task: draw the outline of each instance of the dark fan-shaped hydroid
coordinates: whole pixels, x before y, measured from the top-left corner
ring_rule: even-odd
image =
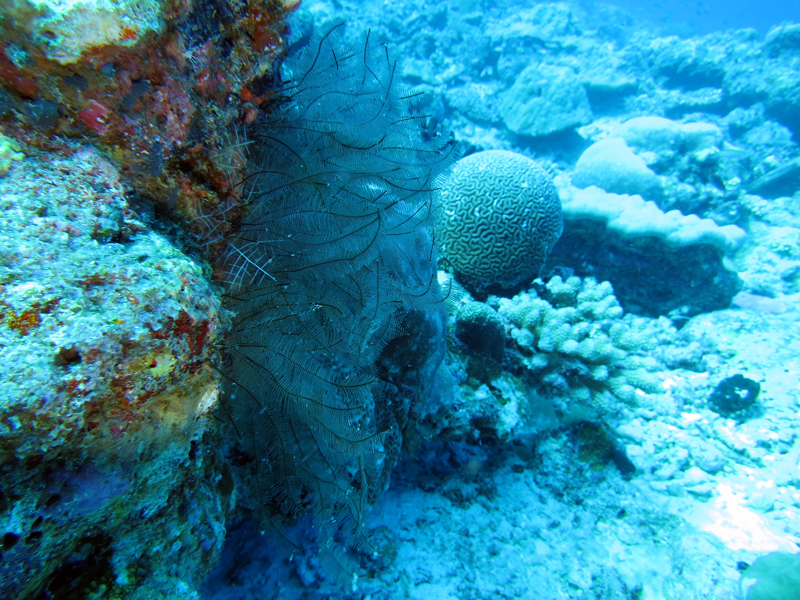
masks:
[[[409,310],[438,310],[444,296],[437,283],[433,231],[437,179],[455,158],[454,144],[443,138],[422,139],[425,116],[413,113],[412,98],[400,92],[398,67],[385,45],[366,36],[360,48],[344,49],[338,42],[344,24],[330,24],[295,62],[276,108],[247,131],[250,172],[241,186],[245,202],[241,225],[227,248],[228,305],[235,313],[221,370],[226,380],[224,410],[254,460],[264,520],[313,511],[324,556],[340,562],[343,549],[363,543],[361,527],[367,505],[386,485],[401,444],[401,424],[378,379],[376,365],[383,347],[396,336],[399,319]]]

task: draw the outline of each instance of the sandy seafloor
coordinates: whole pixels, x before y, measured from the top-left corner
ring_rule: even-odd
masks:
[[[251,522],[230,531],[223,560],[206,582],[203,597],[216,600],[260,598],[349,598],[442,600],[504,598],[560,599],[564,598],[719,599],[741,598],[739,567],[771,551],[797,552],[800,535],[800,338],[796,277],[774,274],[800,259],[794,223],[781,228],[767,218],[751,220],[748,243],[731,259],[745,282],[740,306],[694,317],[683,329],[685,335],[714,340],[717,350],[698,371],[676,369],[663,375],[663,394],[645,409],[623,411],[612,424],[638,471],[625,479],[612,463],[600,471],[579,461],[571,436],[559,429],[544,431],[520,425],[506,444],[435,443],[423,445],[416,455],[402,457],[388,490],[380,498],[366,522],[379,555],[363,561],[366,572],[352,592],[344,592],[328,579],[312,554],[291,554],[262,539]],[[303,5],[318,22],[335,15],[349,19],[351,28],[371,27],[395,37],[388,42],[413,45],[418,26],[410,27],[404,40],[401,22],[417,22],[425,11],[442,11],[446,3],[307,2]],[[458,137],[477,148],[501,147],[549,157],[556,172],[568,174],[576,156],[509,135],[501,128],[459,117],[450,119]],[[705,400],[716,382],[733,373],[742,373],[761,384],[759,415],[740,424],[707,411]],[[646,97],[592,123],[598,127],[634,116],[663,113],[667,95],[662,88],[647,106]],[[663,34],[650,24],[628,22],[622,28],[627,39],[657,38]],[[581,27],[595,32],[602,14],[575,13],[585,20]],[[768,260],[779,236],[790,241],[778,259]],[[781,204],[793,216],[799,213],[797,192]],[[617,41],[619,57],[630,57],[631,47]],[[780,142],[790,157],[797,154],[797,144]],[[506,14],[490,13],[488,27]],[[478,10],[492,3],[473,2]]]

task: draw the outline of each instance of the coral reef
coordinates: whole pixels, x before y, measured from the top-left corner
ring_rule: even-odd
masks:
[[[438,239],[443,255],[465,285],[474,290],[484,290],[493,286],[512,288],[527,278],[537,276],[553,246],[562,232],[561,206],[555,187],[546,173],[527,157],[506,151],[485,151],[464,157],[455,166],[442,187],[442,208],[437,230]]]
[[[215,4],[156,0],[67,2],[15,0],[0,18],[0,86],[6,90],[10,109],[5,116],[9,133],[28,146],[58,151],[50,143],[54,135],[89,140],[114,160],[138,195],[164,215],[179,215],[189,220],[237,202],[239,171],[243,165],[227,152],[230,127],[252,121],[269,104],[287,33],[286,16],[298,7],[297,1],[268,0],[250,3],[224,0]]]
[[[611,137],[595,142],[584,151],[576,164],[571,183],[580,188],[597,187],[612,193],[639,195],[652,200],[660,199],[663,194],[661,183],[656,174],[647,165],[644,160],[631,150],[624,139]]]
[[[759,582],[743,592],[754,598],[797,562],[793,555],[758,555],[796,547],[798,536],[798,293],[800,289],[800,213],[798,209],[798,25],[781,24],[762,41],[753,31],[730,31],[699,38],[664,37],[603,3],[564,4],[517,0],[381,1],[185,0],[8,0],[0,18],[0,340],[6,360],[0,368],[0,595],[19,598],[195,599],[229,532],[231,548],[203,597],[523,597],[535,588],[542,597],[734,598],[739,568]],[[455,192],[443,173],[458,153],[438,125],[452,129],[473,162],[502,154],[510,164],[504,184],[486,166],[463,204],[464,222],[449,231]],[[318,25],[347,12],[349,27]],[[333,586],[331,572],[345,576],[348,592]],[[446,255],[436,278],[437,243]],[[285,551],[266,530],[295,545]]]
[[[731,208],[713,210],[711,219],[685,213],[703,205],[715,205],[734,190],[741,191],[741,182],[725,156],[738,155],[717,125],[706,122],[677,123],[664,117],[635,117],[614,127],[610,135],[599,140],[585,150],[577,162],[571,182],[586,189],[577,190],[558,177],[566,225],[565,231],[548,264],[569,268],[582,277],[589,275],[612,282],[626,310],[653,316],[670,314],[682,318],[710,310],[728,307],[743,285],[725,259],[745,245],[746,232],[732,223]],[[638,285],[642,277],[653,283],[647,286]],[[606,227],[598,227],[593,221],[605,223]]]
[[[451,294],[460,310],[450,318],[447,361],[449,376],[440,385],[452,387],[421,411],[413,424],[421,439],[474,440],[482,439],[506,441],[525,430],[546,431],[582,422],[613,423],[625,411],[650,410],[663,392],[668,370],[678,368],[694,369],[703,347],[684,338],[666,318],[652,319],[624,314],[609,283],[587,278],[554,276],[546,283],[537,279],[531,288],[510,298],[489,296],[485,304],[473,302],[471,297],[455,289]],[[476,346],[479,334],[481,342],[506,339],[501,360]],[[464,343],[463,313],[470,318],[470,336]],[[623,453],[612,457],[624,469],[629,469]],[[492,343],[491,350],[498,351],[498,343]]]
[[[680,211],[674,210],[664,213],[654,202],[647,202],[637,195],[606,193],[597,187],[592,186],[583,190],[563,189],[561,193],[563,212],[566,220],[576,221],[584,219],[603,222],[608,229],[627,239],[647,237],[657,238],[670,247],[685,247],[695,245],[710,245],[725,253],[732,253],[741,245],[747,234],[740,227],[733,225],[718,226],[712,219],[701,219],[695,215],[683,215]]]
[[[5,11],[5,19],[12,21],[15,31],[25,34],[32,44],[42,51],[44,58],[65,65],[80,61],[84,55],[103,47],[132,47],[142,38],[147,38],[159,33],[165,28],[165,2],[161,0],[128,1],[93,0],[79,3],[66,3],[55,0],[11,0]]]
[[[709,216],[724,223],[730,223],[737,215],[730,215],[730,208],[720,210],[721,206],[734,194],[743,192],[743,172],[739,163],[747,154],[743,149],[733,145],[731,137],[716,123],[704,121],[678,122],[658,116],[633,117],[621,123],[587,127],[581,132],[595,142],[586,149],[576,163],[572,176],[572,184],[583,189],[595,185],[608,192],[641,196],[656,203],[663,210],[677,209],[687,214],[704,209]]]
[[[612,282],[622,305],[630,312],[651,316],[669,315],[678,320],[707,311],[729,307],[733,298],[742,288],[742,283],[736,272],[731,270],[725,256],[739,247],[747,236],[742,229],[733,225],[718,226],[714,221],[691,215],[685,216],[676,210],[664,213],[652,202],[646,202],[641,197],[605,193],[595,186],[582,190],[562,187],[565,232],[548,259],[547,268],[566,268],[581,276],[592,276]]]
[[[797,409],[797,333],[793,293],[797,288],[795,187],[797,148],[784,116],[779,123],[761,65],[770,55],[782,83],[789,83],[794,52],[791,31],[765,46],[752,31],[727,32],[692,40],[660,36],[608,5],[459,0],[433,5],[416,0],[395,3],[321,0],[308,7],[315,21],[347,11],[357,27],[390,39],[407,61],[401,76],[423,111],[451,127],[472,153],[498,148],[530,156],[564,188],[582,151],[601,139],[620,139],[661,187],[654,206],[638,200],[618,232],[599,221],[566,219],[565,232],[531,290],[505,290],[505,301],[468,287],[482,303],[469,309],[473,298],[450,276],[439,274],[449,288],[448,355],[424,393],[413,403],[402,435],[408,454],[372,514],[378,557],[361,556],[360,593],[375,598],[403,595],[425,597],[524,596],[535,588],[543,598],[595,596],[618,599],[642,596],[673,598],[736,597],[738,574],[733,566],[776,548],[794,548],[797,540],[797,437],[792,427]],[[512,130],[500,114],[499,105],[530,66],[551,65],[572,73],[587,93],[592,123],[540,136]],[[321,597],[331,594],[313,560],[296,553],[291,564],[247,537],[240,528],[234,551],[214,579],[219,596],[253,593],[266,576],[283,593]],[[763,383],[758,412],[743,423],[711,411],[707,401],[717,383],[736,372]],[[477,338],[464,330],[480,314],[487,316],[493,342],[505,338],[501,361],[482,352]],[[549,318],[522,328],[503,315],[502,301],[536,308]],[[400,348],[380,377],[401,375],[413,354]],[[739,268],[750,296],[738,296],[741,309],[727,310],[741,283],[731,270]],[[627,327],[640,338],[623,348],[611,336]],[[618,207],[619,198],[596,192],[596,200]],[[762,81],[748,89],[749,74]],[[417,335],[420,344],[436,335]]]
[[[210,366],[224,321],[210,272],[176,248],[176,222],[183,218],[198,227],[221,207],[233,216],[239,195],[240,153],[227,137],[231,125],[251,121],[269,104],[287,30],[284,18],[297,7],[297,1],[235,2],[62,2],[14,0],[0,14],[0,116],[3,175],[15,161],[0,189],[3,204],[0,276],[0,344],[8,356],[0,388],[0,462],[2,466],[0,594],[8,597],[193,598],[197,584],[220,554],[228,514],[234,510],[237,483],[222,455],[224,445],[211,414],[218,408],[219,376]]]

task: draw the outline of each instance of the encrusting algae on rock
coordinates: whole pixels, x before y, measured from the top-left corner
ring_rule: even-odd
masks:
[[[24,158],[20,145],[13,139],[0,134],[0,177],[5,176],[9,170],[14,161],[18,161]]]
[[[72,553],[89,551],[98,557],[87,563],[86,589],[97,592],[102,582],[166,591],[179,583],[162,581],[161,549],[172,548],[170,561],[178,563],[189,581],[213,561],[221,546],[225,508],[205,499],[218,494],[212,482],[222,479],[212,454],[207,459],[195,449],[209,429],[209,412],[216,404],[217,380],[207,363],[220,326],[219,302],[202,268],[156,233],[145,231],[129,210],[117,170],[93,149],[75,146],[56,159],[27,158],[0,183],[0,257],[0,344],[4,358],[0,366],[0,461],[3,479],[0,513],[3,561],[0,565],[0,588],[2,596],[23,598],[41,588],[59,598],[59,571],[68,567]],[[170,505],[185,504],[196,517],[187,521]],[[142,576],[154,580],[145,586]]]

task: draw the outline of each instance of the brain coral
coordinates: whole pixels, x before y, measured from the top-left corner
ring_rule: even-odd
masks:
[[[509,151],[491,150],[470,155],[457,162],[442,189],[442,213],[437,231],[442,252],[466,286],[479,290],[491,286],[512,287],[526,278],[537,275],[550,251],[560,236],[563,229],[560,200],[552,180],[529,158]]]

